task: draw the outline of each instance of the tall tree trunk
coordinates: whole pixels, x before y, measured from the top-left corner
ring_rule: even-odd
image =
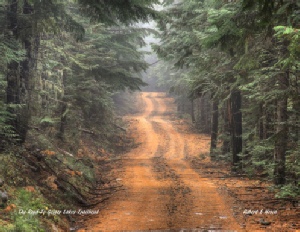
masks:
[[[66,116],[68,108],[68,105],[67,105],[65,96],[63,96],[63,97],[60,104],[61,104],[60,109],[61,107],[60,124],[58,137],[63,141],[65,136],[65,128],[67,120],[67,116]],[[67,72],[65,69],[63,72],[63,86],[65,89],[67,78]],[[62,62],[64,62],[64,60],[62,57]]]
[[[237,165],[240,161],[240,157],[238,156],[242,151],[242,123],[241,102],[241,94],[239,90],[233,90],[231,93],[231,118],[232,116],[231,123],[231,137],[232,157],[232,161],[233,165]]]
[[[211,105],[209,100],[210,96],[207,94],[205,94],[201,96],[200,101],[200,107],[199,124],[199,128],[202,133],[210,134],[211,130],[211,109]]]
[[[224,140],[223,138],[222,150],[222,154],[225,155],[225,154],[230,152],[230,137],[229,139],[230,133],[230,100],[227,100],[225,103],[224,109],[223,112],[223,121],[224,119],[223,133],[225,136]]]
[[[8,64],[7,79],[7,83],[6,100],[8,105],[22,105],[22,108],[10,107],[9,111],[17,116],[9,122],[19,136],[20,142],[24,142],[28,128],[28,124],[30,117],[30,103],[32,86],[30,86],[30,76],[33,74],[29,72],[32,70],[31,64],[33,63],[31,55],[32,51],[32,45],[31,40],[32,36],[30,19],[27,19],[27,23],[24,23],[22,30],[22,37],[20,31],[20,25],[18,19],[18,0],[11,0],[9,6],[7,17],[8,21],[8,31],[12,32],[13,39],[20,41],[23,45],[26,52],[26,59],[19,63],[15,61],[13,61]],[[25,15],[32,14],[33,9],[27,0],[24,0],[22,8],[22,13]]]
[[[23,45],[26,52],[26,57],[20,64],[20,94],[19,92],[20,99],[20,103],[24,105],[20,111],[20,118],[18,119],[20,126],[19,134],[22,142],[24,142],[27,134],[29,121],[31,116],[30,103],[31,105],[31,93],[33,88],[32,84],[33,82],[30,77],[32,76],[33,63],[32,54],[32,28],[29,24],[26,30],[26,37],[22,39]],[[23,14],[28,15],[33,13],[33,9],[31,5],[25,0],[23,4]]]
[[[194,105],[194,99],[192,99],[191,102],[191,115],[192,123],[195,123],[196,120],[195,119]]]
[[[287,96],[284,96],[277,100],[277,115],[276,136],[274,154],[274,160],[275,164],[274,171],[274,183],[277,185],[281,185],[285,183],[285,166],[287,146],[288,131],[287,120],[288,119],[287,112]],[[289,74],[287,71],[286,75],[282,75],[278,78],[279,90],[284,91],[288,88],[289,82]]]
[[[205,121],[206,117],[205,113],[206,115],[205,106],[205,98],[204,100],[205,95],[202,95],[200,99],[200,127],[202,132],[206,131],[205,130]]]
[[[215,150],[217,146],[217,142],[218,126],[218,120],[219,114],[218,103],[219,105],[218,99],[213,99],[212,115],[211,130],[211,138],[210,153],[212,158],[215,158],[214,150]]]
[[[12,61],[8,64],[7,69],[7,81],[6,98],[6,102],[8,105],[8,111],[14,115],[17,114],[15,105],[20,104],[19,88],[20,84],[19,77],[19,63],[15,61]],[[18,16],[17,18],[18,10],[18,0],[11,0],[7,10],[8,11],[7,16],[7,26],[8,30],[11,34],[7,35],[14,38],[11,39],[17,39],[18,37]],[[14,129],[17,135],[18,134],[20,130],[17,118],[18,117],[15,117],[10,119],[9,123]]]
[[[212,111],[211,113],[212,109],[211,98],[210,94],[206,94],[205,97],[205,109],[204,109],[206,113],[205,116],[205,121],[204,125],[205,125],[204,129],[204,133],[210,134],[211,132],[211,126],[212,120],[211,115],[212,117]]]
[[[14,61],[12,61],[8,64],[7,79],[7,89],[6,94],[7,92],[6,101],[7,99],[7,104],[18,104],[20,103],[19,94],[19,87],[18,72],[19,66],[18,62]],[[12,0],[8,8],[8,12],[7,16],[8,22],[8,29],[12,34],[14,38],[12,39],[17,39],[18,37],[18,19],[17,15],[18,7],[18,0]]]
[[[264,138],[265,136],[265,130],[264,132],[265,127],[264,122],[264,118],[266,117],[264,108],[263,103],[260,103],[260,109],[259,107],[260,111],[259,114],[260,118],[258,123],[258,127],[259,139],[262,140],[266,138]]]
[[[299,122],[300,118],[300,98],[296,97],[294,97],[293,100],[293,109],[295,113],[294,118],[295,116],[293,123],[295,129],[294,130],[294,138],[293,138],[295,142],[298,142],[299,141],[299,137],[300,133],[299,132],[300,126]]]

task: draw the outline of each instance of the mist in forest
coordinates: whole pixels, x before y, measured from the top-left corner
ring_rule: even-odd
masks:
[[[74,231],[81,228],[85,231],[140,231],[161,229],[182,230],[195,228],[238,231],[242,228],[247,231],[287,231],[299,229],[300,185],[300,61],[300,4],[294,0],[202,0],[149,0],[145,1],[107,0],[52,1],[44,0],[0,0],[0,231]],[[89,209],[91,214],[100,210],[99,216],[82,217],[82,209]],[[228,199],[218,201],[218,194]]]
[[[162,92],[167,91],[166,88],[159,86],[157,77],[154,75],[150,75],[152,74],[152,70],[155,66],[157,64],[160,62],[159,59],[156,54],[152,49],[151,45],[154,44],[159,44],[161,40],[154,35],[155,34],[151,34],[144,38],[146,44],[147,45],[141,48],[141,50],[146,52],[149,53],[144,55],[144,60],[148,63],[149,67],[146,71],[142,73],[142,80],[148,84],[148,86],[142,87],[142,91],[149,92]],[[155,21],[151,21],[148,23],[143,23],[139,24],[139,27],[144,28],[148,28],[153,30],[157,30],[156,22]],[[156,10],[162,10],[163,8],[162,6],[158,6],[157,5]]]

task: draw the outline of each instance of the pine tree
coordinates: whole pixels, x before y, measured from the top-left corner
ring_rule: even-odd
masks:
[[[182,75],[189,84],[188,92],[192,97],[201,96],[205,93],[211,94],[214,108],[213,112],[216,113],[218,99],[222,110],[222,121],[218,123],[219,138],[223,143],[223,156],[230,151],[233,164],[237,164],[248,174],[270,174],[273,170],[274,183],[279,185],[284,184],[288,176],[295,176],[295,171],[291,172],[290,160],[294,160],[296,155],[295,150],[299,127],[290,125],[297,125],[298,119],[297,109],[299,101],[295,94],[298,87],[296,78],[298,64],[297,60],[298,54],[297,37],[299,22],[299,17],[296,13],[300,5],[294,1],[219,1],[190,1],[182,1],[167,8],[163,15],[163,20],[159,21],[162,43],[153,47],[162,59],[174,62],[176,67],[185,68]],[[212,159],[216,142],[217,114],[212,117],[211,149]],[[288,154],[293,153],[292,159]],[[290,170],[285,169],[288,165]],[[274,27],[277,32],[275,36]]]
[[[137,89],[144,84],[137,74],[146,68],[146,64],[141,60],[142,54],[136,50],[134,42],[140,43],[144,32],[140,29],[122,26],[143,20],[147,20],[156,15],[153,5],[156,1],[123,2],[109,1],[99,4],[95,1],[80,1],[81,7],[75,6],[69,2],[53,1],[26,1],[10,0],[8,5],[2,5],[6,13],[3,26],[6,30],[4,34],[6,38],[10,37],[18,45],[24,46],[25,56],[22,56],[22,50],[17,47],[15,54],[20,57],[10,59],[3,72],[7,77],[6,105],[11,106],[9,111],[17,117],[9,122],[20,137],[21,142],[25,141],[32,112],[37,108],[39,98],[42,98],[42,106],[49,110],[49,97],[52,98],[44,87],[50,85],[55,89],[53,92],[55,101],[57,101],[57,91],[64,91],[65,86],[53,84],[50,79],[60,72],[67,76],[74,67],[78,67],[82,70],[81,75],[86,74],[101,83],[102,89],[106,93],[127,88]],[[64,50],[70,54],[56,55],[59,60],[63,59],[62,65],[52,60],[44,64],[38,63],[41,47],[45,46],[44,40],[48,46],[53,38],[59,44],[58,38],[69,37],[74,43],[70,46],[75,48],[78,41],[83,39],[84,29],[89,21],[77,23],[79,12],[88,12],[91,19],[101,21],[104,30],[100,31],[102,38],[92,38],[92,32],[86,37],[87,41],[82,45],[89,49],[90,55],[86,52],[84,56],[75,55],[71,48]],[[40,93],[33,92],[35,82],[42,85]],[[2,43],[5,49],[10,48],[7,53],[14,52],[12,48],[13,42],[8,46]],[[61,112],[66,112],[66,106],[64,102],[61,107]],[[50,67],[55,69],[54,74],[48,72]],[[71,54],[71,61],[63,57]],[[63,81],[65,85],[69,77],[65,77]],[[105,29],[108,25],[111,26],[110,31]],[[105,91],[107,87],[105,83],[109,83],[109,89]],[[110,46],[115,46],[111,51]],[[66,118],[62,116],[62,122]],[[110,79],[105,80],[109,75]],[[105,55],[107,59],[102,59]],[[42,66],[42,70],[37,71]],[[99,78],[100,71],[102,76]]]

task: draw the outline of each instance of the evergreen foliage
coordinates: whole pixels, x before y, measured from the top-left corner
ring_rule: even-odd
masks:
[[[188,0],[175,3],[173,1],[165,2],[168,6],[162,13],[163,20],[158,20],[160,31],[161,44],[153,46],[159,57],[179,69],[176,83],[173,77],[166,75],[164,82],[172,89],[177,89],[176,84],[182,82],[187,83],[187,87],[181,94],[186,94],[196,101],[206,95],[212,96],[207,102],[216,110],[220,112],[218,117],[212,117],[212,135],[216,134],[214,125],[217,123],[218,140],[223,143],[222,147],[211,149],[211,157],[217,159],[228,157],[236,168],[232,169],[245,172],[252,176],[258,175],[273,180],[275,184],[281,186],[286,183],[283,192],[297,193],[299,186],[298,157],[299,133],[299,97],[298,93],[299,57],[299,3],[290,0],[278,1],[218,1],[206,0],[202,1]]]
[[[132,23],[136,23],[142,21],[148,21],[149,19],[157,17],[157,13],[154,9],[154,5],[161,2],[158,0],[106,0],[102,1],[94,0],[78,0],[79,4],[83,6],[82,10],[90,16],[93,21],[100,21],[110,25],[118,24],[119,22],[128,24]]]
[[[113,143],[118,143],[120,130],[119,122],[115,114],[113,95],[123,91],[135,91],[146,85],[141,78],[141,73],[149,67],[143,59],[145,53],[139,49],[145,45],[144,37],[155,31],[138,26],[139,21],[145,22],[158,16],[154,6],[159,0],[143,1],[104,1],[82,0],[78,1],[44,0],[2,0],[0,6],[0,150],[12,150],[12,154],[0,156],[4,160],[2,174],[9,179],[13,171],[18,181],[11,181],[8,185],[21,186],[28,185],[27,174],[33,172],[41,174],[40,169],[48,169],[50,175],[61,175],[63,170],[67,167],[72,170],[71,177],[63,180],[65,187],[62,198],[86,204],[84,195],[94,188],[96,171],[88,157],[79,158],[74,154],[79,154],[79,147],[87,140],[98,148],[102,148],[100,154]],[[42,230],[45,220],[37,217],[34,218],[16,214],[12,221],[17,225],[11,230]],[[18,207],[34,207],[27,202],[32,201],[32,196],[22,192],[23,196],[16,196],[23,202],[18,202]],[[20,173],[26,173],[25,178],[21,177]],[[57,184],[50,185],[57,190]],[[60,151],[57,157],[54,150]],[[47,166],[39,166],[42,162]],[[28,151],[30,158],[26,157]],[[75,173],[73,169],[80,170]],[[96,156],[92,160],[98,160]],[[8,173],[8,169],[14,169]],[[30,180],[36,184],[35,180]]]
[[[112,94],[117,91],[132,90],[137,90],[146,84],[140,79],[140,73],[146,69],[147,65],[143,60],[143,53],[138,48],[144,45],[143,37],[153,31],[135,26],[133,23],[150,19],[157,15],[154,6],[158,1],[108,1],[104,2],[90,1],[79,1],[79,5],[70,1],[25,1],[11,0],[2,2],[0,11],[2,33],[0,39],[1,65],[0,70],[4,79],[1,83],[2,93],[1,111],[16,118],[9,120],[3,116],[1,120],[2,127],[9,128],[21,136],[21,141],[25,141],[27,132],[29,127],[43,126],[51,130],[55,128],[59,137],[64,138],[64,128],[67,124],[67,116],[73,123],[68,124],[68,128],[82,127],[88,130],[95,126],[92,122],[100,127],[94,133],[105,134],[113,129],[108,125],[113,125],[113,107]],[[88,13],[87,17],[81,14]],[[6,76],[8,81],[4,81]]]

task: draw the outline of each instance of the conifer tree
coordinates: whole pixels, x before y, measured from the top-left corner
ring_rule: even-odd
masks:
[[[3,73],[7,78],[6,105],[10,107],[10,112],[17,116],[9,122],[20,137],[20,141],[24,143],[30,120],[32,108],[36,108],[39,94],[32,96],[32,91],[35,87],[34,83],[43,82],[44,88],[47,83],[57,88],[61,88],[51,83],[49,75],[42,72],[37,72],[37,67],[49,65],[36,63],[39,59],[38,55],[41,54],[41,39],[49,42],[53,39],[61,37],[64,32],[75,38],[71,47],[76,47],[75,43],[83,38],[84,28],[88,23],[77,22],[76,15],[79,11],[88,13],[91,20],[103,23],[102,27],[115,26],[108,31],[102,30],[102,39],[89,38],[84,46],[91,52],[90,57],[74,55],[74,51],[68,50],[73,60],[69,63],[63,58],[66,54],[57,56],[63,59],[62,65],[63,69],[57,68],[61,65],[56,62],[58,66],[52,66],[55,62],[50,65],[55,68],[55,74],[62,70],[66,79],[71,79],[66,77],[71,69],[76,65],[94,78],[99,78],[101,72],[101,83],[109,82],[110,88],[105,92],[109,93],[113,89],[137,89],[144,84],[136,74],[146,68],[146,64],[140,60],[142,56],[135,48],[134,42],[142,42],[142,29],[132,28],[122,26],[150,19],[157,15],[153,5],[159,1],[109,1],[98,3],[94,1],[80,1],[81,7],[75,7],[69,2],[36,0],[30,1],[9,0],[1,5],[5,12],[3,24],[5,38],[9,37],[18,45],[24,47],[26,56],[22,56],[22,50],[11,42],[9,46],[2,43],[5,48],[17,47],[15,55],[20,57],[10,59]],[[46,90],[41,96],[43,107],[48,107],[48,94]],[[101,55],[108,55],[106,61],[101,59]],[[62,105],[62,112],[66,112],[66,104]],[[111,51],[109,46],[115,46]],[[53,94],[57,95],[56,89]],[[72,67],[65,67],[71,64]],[[110,79],[105,80],[109,75]],[[11,53],[12,49],[7,51]],[[130,57],[129,61],[125,60]]]

